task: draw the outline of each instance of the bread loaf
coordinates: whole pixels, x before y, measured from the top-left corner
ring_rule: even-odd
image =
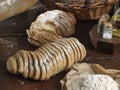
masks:
[[[117,82],[120,82],[120,70],[112,69],[107,69],[98,64],[92,63],[77,63],[75,64],[74,64],[70,71],[66,74],[64,78],[60,81],[61,85],[61,90],[119,90],[120,88]],[[111,80],[110,78],[111,76]]]
[[[7,69],[10,73],[17,74],[22,74],[24,78],[30,78],[36,80],[46,80],[50,78],[52,76],[62,71],[71,68],[74,63],[79,62],[86,56],[86,51],[83,45],[75,38],[66,38],[62,39],[59,39],[53,42],[45,44],[36,50],[34,51],[28,51],[22,50],[18,51],[15,55],[11,56],[7,61]]]
[[[63,12],[65,11],[57,10],[51,10],[53,11],[48,11],[39,15],[34,22],[33,21],[30,27],[30,30],[27,30],[28,37],[28,41],[33,44],[37,46],[41,46],[43,44],[49,42],[51,42],[57,39],[64,37],[68,37],[72,35],[75,31],[75,27],[76,21],[74,16],[72,15],[74,14]],[[39,41],[39,45],[38,44]]]
[[[22,12],[23,12],[28,9],[32,6],[38,1],[36,0],[1,0],[0,3],[0,21],[7,19],[9,17],[13,16]]]

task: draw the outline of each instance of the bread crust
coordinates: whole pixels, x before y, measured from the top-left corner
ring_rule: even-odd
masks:
[[[18,67],[18,71],[16,72],[23,73],[24,69],[24,65],[23,60],[19,54],[16,54],[15,57],[17,61]]]
[[[29,73],[28,77],[31,78],[33,78],[35,71],[34,73],[35,70],[33,69],[35,69],[33,65],[33,63],[34,63],[30,53],[30,51],[26,52],[28,53],[29,64],[28,69],[29,67]]]
[[[40,80],[46,80],[47,74],[46,63],[45,65],[46,62],[43,55],[40,51],[36,51],[34,52],[38,53],[39,57],[38,55],[39,61],[41,63],[39,63],[41,70],[41,75]]]
[[[7,64],[7,68],[9,72],[17,74],[22,74],[24,78],[30,78],[36,80],[47,80],[54,75],[58,73],[67,69],[71,68],[73,64],[81,60],[82,57],[83,59],[85,55],[82,54],[86,54],[84,50],[81,55],[80,51],[84,49],[83,48],[78,40],[71,38],[63,38],[65,39],[60,39],[50,43],[48,43],[42,46],[34,51],[29,51],[21,50],[19,51],[14,55],[8,59]],[[76,44],[78,45],[75,45]]]
[[[19,53],[23,60],[24,68],[23,73],[23,77],[26,78],[27,78],[29,74],[29,70],[28,66],[29,64],[27,52],[24,50],[20,50]]]
[[[47,47],[42,48],[41,46],[41,50],[45,51],[44,52],[44,54],[46,58],[46,60],[48,63],[47,68],[48,66],[50,70],[48,70],[47,74],[47,78],[45,79],[48,79],[53,75],[54,71],[53,61],[52,60],[51,55],[48,50],[48,49],[45,48]],[[45,46],[46,46],[46,45],[45,44]]]
[[[34,22],[32,22],[29,30],[27,30],[28,38],[33,39],[31,40],[28,39],[30,43],[39,46],[37,45],[39,44],[35,43],[37,41],[41,43],[39,45],[42,45],[49,42],[54,41],[57,39],[60,39],[62,37],[69,37],[73,34],[75,33],[75,28],[76,20],[72,13],[68,13],[60,10],[50,10],[52,11],[48,11],[39,15]],[[53,32],[50,34],[48,33]],[[45,33],[42,33],[43,32]]]
[[[17,73],[18,68],[17,67],[17,62],[15,58],[13,57],[12,57],[8,59],[6,69],[7,67],[7,70],[11,73]]]
[[[76,61],[77,63],[80,59],[82,57],[80,52],[81,52],[79,49],[80,46],[75,43],[73,38],[70,39],[70,40],[73,45],[74,45],[74,49],[76,49],[76,53],[77,52],[75,56],[76,56]]]
[[[58,64],[56,58],[56,53],[53,48],[53,47],[50,46],[52,45],[47,44],[46,47],[47,45],[46,50],[47,48],[49,52],[52,56],[51,60],[53,61],[53,68],[54,66],[53,71],[53,75],[55,75],[58,69],[58,65],[57,67]],[[58,54],[57,53],[57,55],[58,55]]]

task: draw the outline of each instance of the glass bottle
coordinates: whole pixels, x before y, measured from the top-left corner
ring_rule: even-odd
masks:
[[[113,26],[113,36],[115,36],[120,37],[120,8],[119,8],[112,17],[111,20],[111,22]]]
[[[112,28],[112,24],[109,22],[105,22],[104,25],[103,34],[102,35],[104,36],[101,36],[105,39],[112,39],[112,30],[113,32]]]
[[[104,23],[109,21],[110,17],[108,14],[103,14],[99,20],[98,22],[97,31],[100,35],[101,33],[102,35],[104,27]]]

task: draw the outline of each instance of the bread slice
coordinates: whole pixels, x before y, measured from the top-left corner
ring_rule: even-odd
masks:
[[[38,63],[40,71],[40,75],[38,80],[44,80],[42,78],[44,77],[42,75],[46,76],[46,69],[44,63],[43,65],[43,60],[41,54],[42,53],[36,52],[34,50],[34,55],[35,53],[38,60]]]
[[[22,57],[18,54],[16,54],[15,57],[16,58],[18,67],[17,72],[21,74],[23,73],[24,69],[24,63]]]
[[[41,75],[40,80],[46,80],[47,75],[47,71],[46,62],[44,58],[45,58],[43,54],[39,51],[37,50],[38,51],[34,51],[34,53],[37,53],[39,62],[39,64],[41,71]]]
[[[67,62],[66,59],[64,52],[62,49],[62,48],[59,47],[58,44],[55,43],[51,45],[55,48],[55,49],[59,51],[59,55],[60,55],[62,56],[58,59],[58,63],[62,63],[60,65],[60,68],[58,72],[64,70],[66,67]],[[55,56],[57,57],[59,56]],[[56,58],[56,59],[57,59],[58,58]]]
[[[58,68],[58,63],[56,59],[56,53],[58,55],[54,50],[52,46],[48,44],[46,44],[46,48],[51,55],[52,55],[51,59],[53,63],[53,74],[54,76],[57,72]]]
[[[29,74],[29,70],[28,66],[29,64],[27,52],[25,50],[21,50],[17,53],[19,53],[20,57],[22,57],[24,65],[23,76],[25,78],[27,78]]]
[[[82,58],[85,58],[86,54],[86,50],[82,43],[80,43],[77,39],[73,38],[70,39],[74,42],[72,43],[75,43],[75,46],[76,44],[79,51],[79,52],[78,56],[79,58],[77,62],[79,62],[84,59]],[[80,55],[80,56],[79,57],[79,55]]]
[[[31,56],[33,60],[34,72],[33,80],[34,79],[35,80],[39,80],[40,76],[40,68],[38,64],[38,59],[35,53],[34,55],[34,52],[30,52]]]
[[[27,67],[25,68],[24,69],[24,70],[22,74],[22,75],[24,78],[28,78],[29,70],[29,68]]]
[[[56,47],[57,44],[53,43],[50,44],[50,49],[51,47],[53,51],[54,49],[55,58],[56,56],[57,66],[57,72],[56,73],[60,72],[63,68],[64,67],[64,63],[63,58],[59,49],[57,48]]]
[[[46,47],[48,46],[44,45],[44,47],[39,48],[44,51],[44,53],[46,60],[48,63],[47,67],[48,65],[50,70],[48,70],[48,74],[46,79],[49,79],[54,73],[54,66],[51,53],[50,53]]]
[[[66,47],[66,45],[59,41],[56,41],[56,43],[57,43],[59,47],[61,47],[63,51],[64,51],[67,58],[67,65],[66,69],[70,68],[71,67],[73,63],[72,56],[70,53],[70,52],[67,47],[69,46]]]
[[[75,48],[74,45],[69,41],[71,40],[66,39],[65,40],[67,43],[68,44],[70,45],[72,54],[73,56],[74,64],[76,62],[77,58],[76,53],[77,55],[76,48],[75,50],[76,46]]]
[[[7,63],[6,67],[7,69],[10,73],[16,74],[18,69],[17,66],[17,62],[15,57],[10,57],[7,62]]]
[[[48,60],[47,59],[48,56],[46,54],[44,50],[40,49],[39,52],[42,54],[40,55],[44,57],[42,58],[43,60],[43,64],[45,65],[46,71],[46,75],[45,80],[49,79],[50,75],[53,73],[51,65],[50,65]]]
[[[81,59],[82,55],[81,57],[81,51],[79,49],[80,46],[77,45],[74,38],[70,38],[70,42],[74,45],[74,49],[76,50],[75,58],[76,56],[76,62],[77,62]]]
[[[83,55],[81,60],[83,60],[83,59],[86,55],[87,53],[85,48],[83,44],[81,42],[81,47],[82,47],[81,51],[83,54],[81,55]]]
[[[29,61],[29,66],[28,64],[29,72],[28,78],[29,76],[29,78],[33,78],[35,71],[35,69],[33,59],[30,53],[30,51],[27,52],[27,53]]]
[[[66,39],[63,40],[62,38],[60,41],[62,46],[66,48],[66,49],[69,54],[68,58],[69,57],[71,58],[68,60],[72,60],[69,62],[71,63],[70,66],[72,66],[73,65],[75,61],[74,60],[74,53],[70,44],[68,43],[67,43]],[[57,44],[59,41],[58,39],[58,41]],[[60,43],[59,42],[59,44],[60,44]],[[69,68],[69,67],[68,66],[68,68]]]

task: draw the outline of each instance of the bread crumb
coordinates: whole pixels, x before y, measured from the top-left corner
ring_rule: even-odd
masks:
[[[22,85],[24,85],[24,82],[20,80],[17,81]]]
[[[21,85],[24,85],[24,82],[21,82]]]
[[[7,49],[8,48],[14,48],[18,46],[18,43],[16,42],[17,40],[13,38],[2,38],[1,36],[0,40],[0,44],[5,45]]]

